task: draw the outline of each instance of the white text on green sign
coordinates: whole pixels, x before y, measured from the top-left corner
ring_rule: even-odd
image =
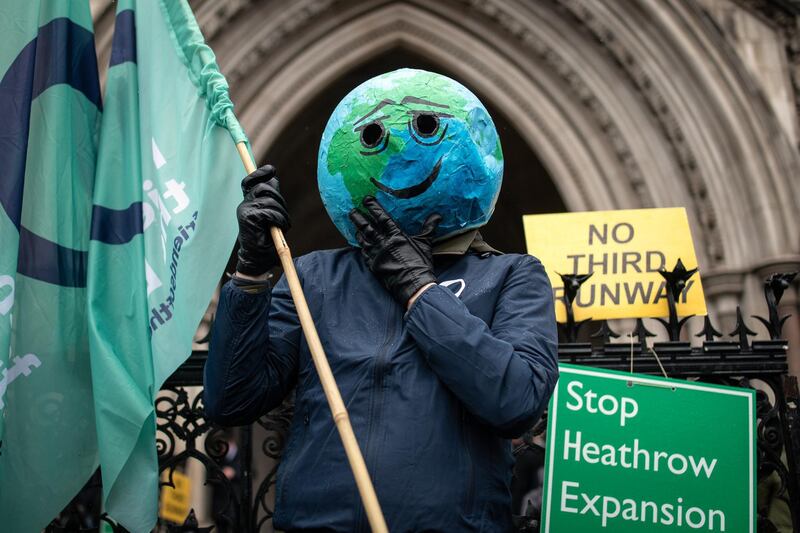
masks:
[[[616,532],[685,531],[754,532],[754,508],[755,504],[753,391],[562,365],[559,383],[551,401],[549,413],[546,475],[542,522],[543,533],[610,531]]]

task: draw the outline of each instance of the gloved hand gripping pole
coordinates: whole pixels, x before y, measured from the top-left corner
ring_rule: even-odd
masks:
[[[270,232],[285,275],[310,352],[335,423],[341,439],[362,500],[373,533],[389,533],[361,452],[350,422],[348,414],[318,335],[295,268],[290,251],[282,231],[276,227],[271,227]],[[237,143],[237,149],[248,175],[256,170],[256,166],[245,143]]]

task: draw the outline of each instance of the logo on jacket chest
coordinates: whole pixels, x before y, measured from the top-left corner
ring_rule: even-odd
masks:
[[[466,286],[465,280],[461,278],[458,279],[448,280],[440,282],[439,285],[443,287],[450,288],[450,290],[454,292],[455,296],[460,298],[460,297]]]

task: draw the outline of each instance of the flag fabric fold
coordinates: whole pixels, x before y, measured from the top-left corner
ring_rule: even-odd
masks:
[[[91,15],[87,2],[5,2],[0,23],[3,45],[0,49],[0,163],[2,174],[0,194],[0,530],[27,533],[41,530],[68,504],[98,465],[90,369],[86,301],[86,271],[97,142],[102,109]]]
[[[236,235],[235,207],[242,198],[238,184],[244,172],[233,142],[247,141],[233,113],[228,88],[185,0],[134,1],[120,0],[118,4],[97,161],[88,270],[88,286],[91,363],[97,431],[106,509],[110,516],[135,533],[149,531],[155,523],[158,491],[155,396],[163,382],[191,353],[192,339],[225,265]]]
[[[205,41],[188,4],[182,1],[174,2],[161,1],[160,4],[164,13],[171,36],[179,57],[186,67],[188,75],[197,88],[201,97],[205,97],[214,121],[228,130],[235,143],[248,142],[247,138],[233,112],[233,105],[229,96],[227,81],[219,70],[214,53]]]

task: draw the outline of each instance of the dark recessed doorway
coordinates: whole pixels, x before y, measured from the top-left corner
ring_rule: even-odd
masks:
[[[438,72],[459,79],[446,70],[417,55],[397,48],[345,74],[327,88],[286,127],[268,153],[268,162],[278,167],[282,191],[289,205],[294,225],[287,237],[295,257],[314,250],[339,247],[346,244],[326,214],[319,195],[316,177],[317,155],[321,134],[331,113],[340,100],[354,87],[373,76],[402,67],[419,68]],[[525,214],[566,211],[564,203],[553,184],[552,179],[531,149],[509,122],[485,96],[475,91],[488,109],[499,131],[505,159],[504,182],[494,215],[482,232],[487,241],[502,252],[526,252],[521,216]]]

